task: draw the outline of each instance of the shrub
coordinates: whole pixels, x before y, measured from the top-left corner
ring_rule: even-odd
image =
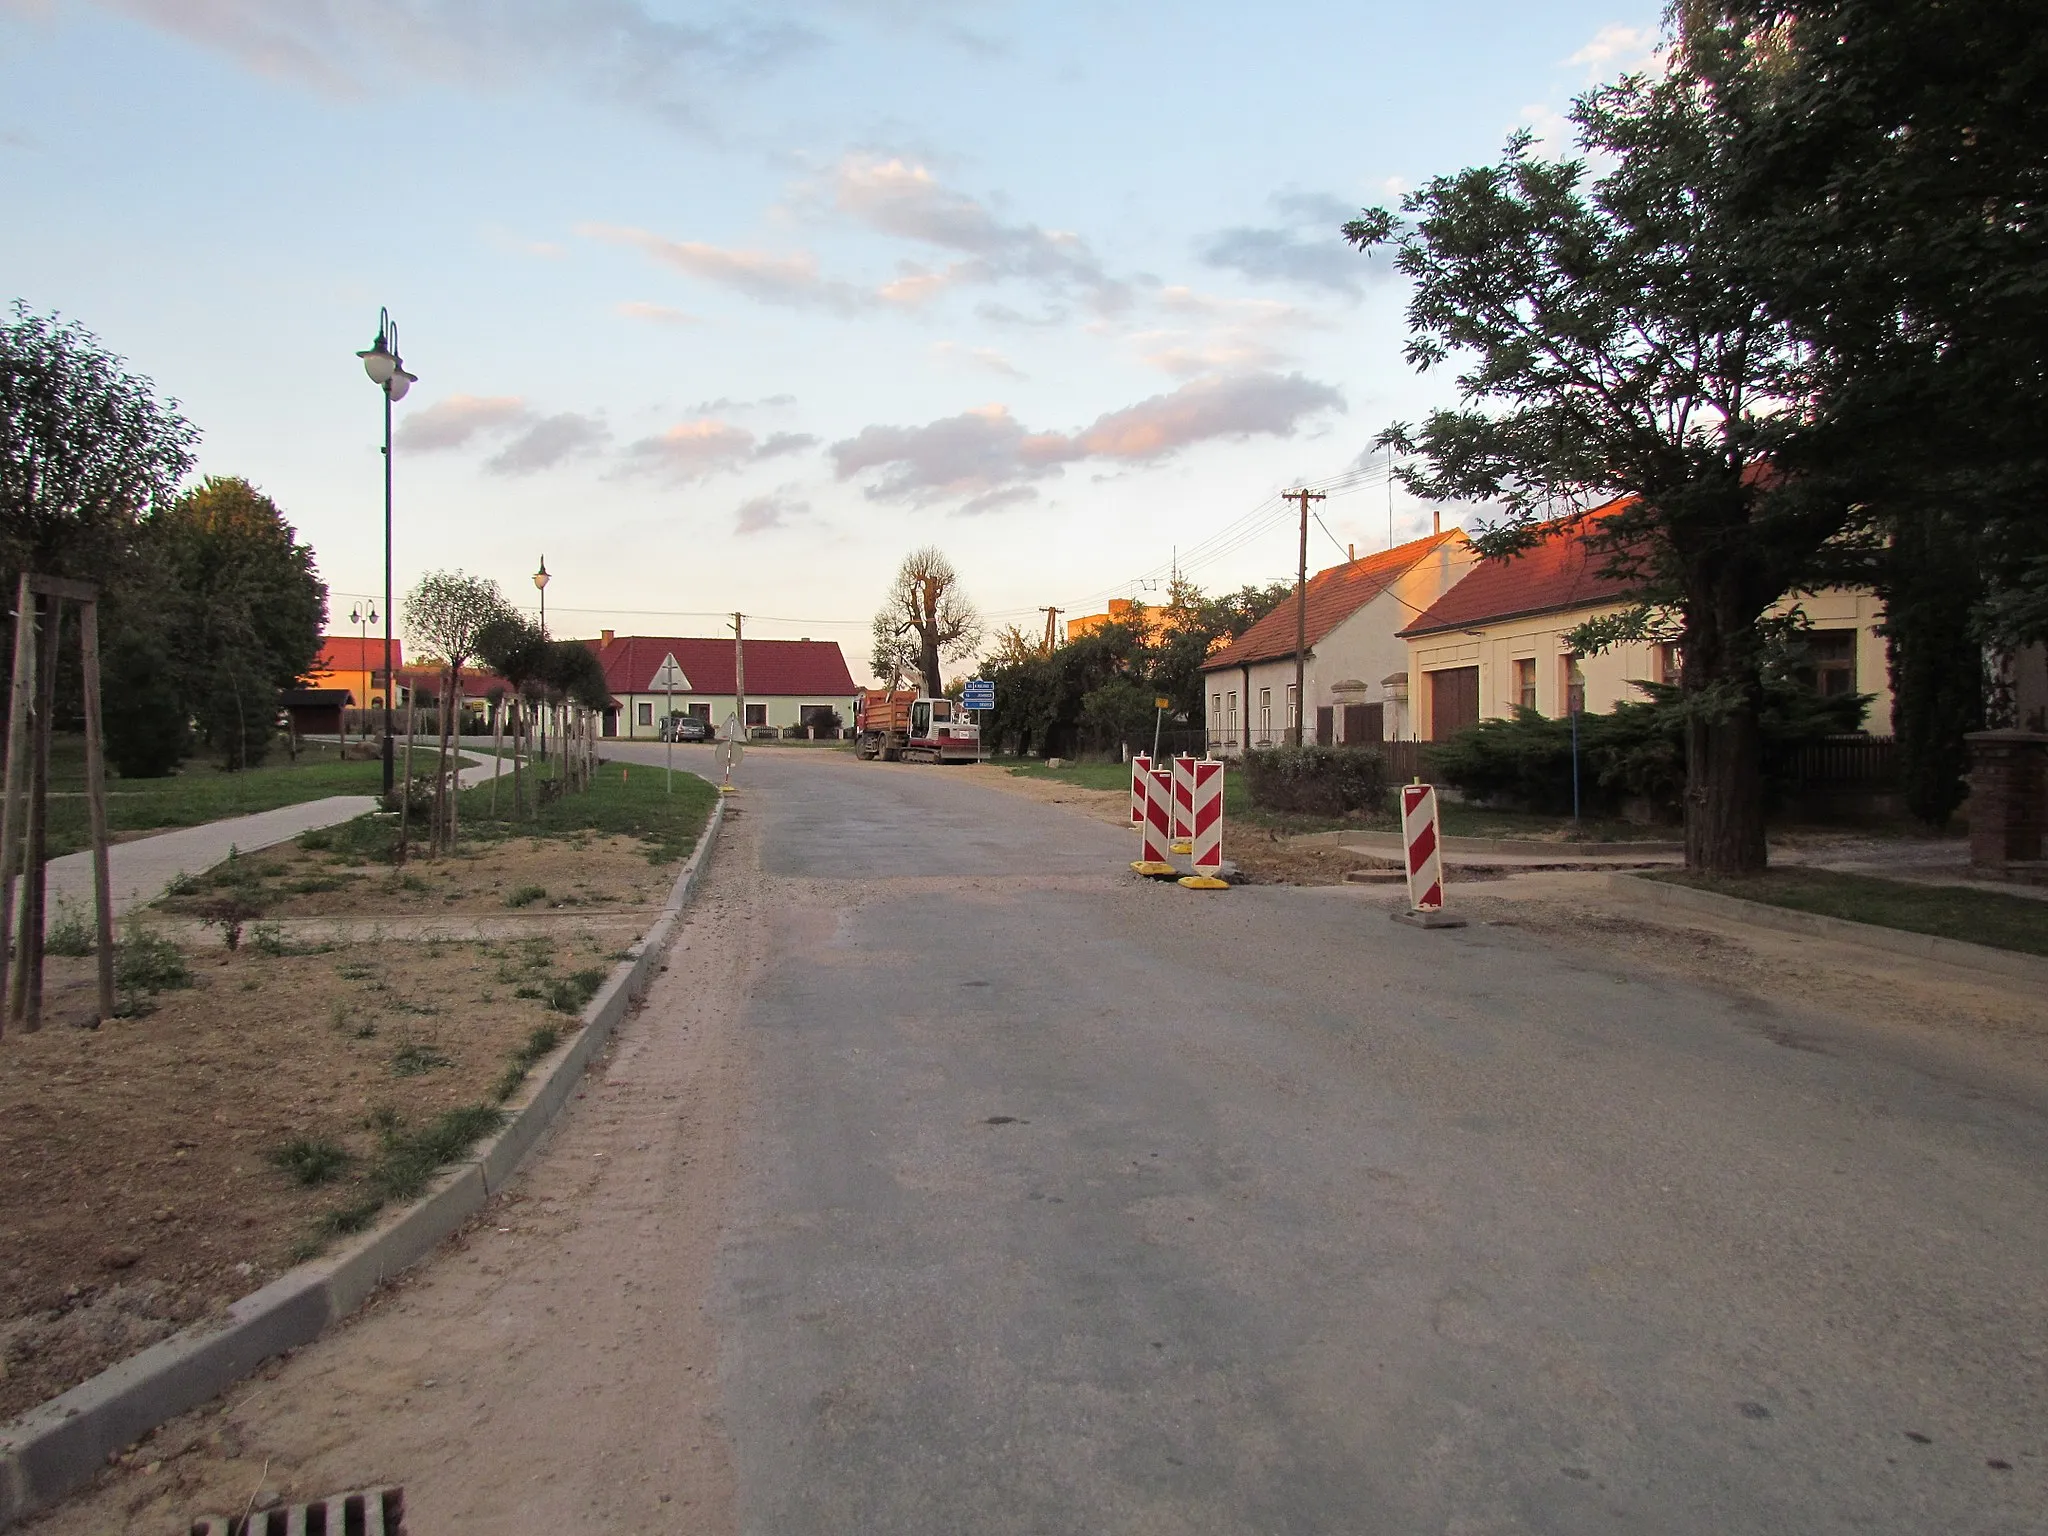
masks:
[[[1385,760],[1381,754],[1358,749],[1308,745],[1249,751],[1242,760],[1251,802],[1267,809],[1336,817],[1359,810],[1376,810],[1384,806],[1387,788]]]
[[[547,985],[546,1000],[554,1011],[571,1014],[577,1013],[592,998],[602,985],[608,974],[604,969],[593,968],[578,971],[566,978],[556,980]]]
[[[545,900],[548,893],[544,887],[537,885],[525,885],[515,889],[504,898],[507,908],[521,908]]]
[[[191,973],[178,946],[170,941],[143,928],[137,918],[131,917],[123,936],[116,946],[115,977],[117,987],[126,995],[127,1011],[134,1012],[142,995],[191,987]]]
[[[45,953],[53,955],[79,957],[95,954],[98,947],[95,915],[66,901],[60,905],[46,928]]]
[[[346,1149],[333,1141],[319,1138],[297,1138],[274,1149],[269,1156],[273,1164],[288,1173],[302,1186],[313,1187],[330,1182],[340,1176],[351,1160]]]

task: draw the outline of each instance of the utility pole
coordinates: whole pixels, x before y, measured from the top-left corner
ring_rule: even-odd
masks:
[[[1294,720],[1290,730],[1291,744],[1298,748],[1303,745],[1306,710],[1304,687],[1306,641],[1306,558],[1310,504],[1327,498],[1325,494],[1304,488],[1282,494],[1282,499],[1298,502],[1300,510],[1300,529],[1297,590],[1297,640],[1294,657]]]
[[[745,690],[744,669],[743,614],[735,611],[732,625],[735,635],[735,678],[739,739],[744,740],[748,737]]]
[[[1057,647],[1057,617],[1065,611],[1054,607],[1047,607],[1042,610],[1046,616],[1046,621],[1042,649],[1048,655]]]

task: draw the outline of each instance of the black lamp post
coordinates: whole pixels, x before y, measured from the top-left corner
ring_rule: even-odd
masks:
[[[377,622],[378,616],[376,606],[373,599],[366,614],[361,603],[356,604],[349,619],[359,626],[360,654],[367,662],[367,627]],[[366,673],[370,680],[371,688],[374,692],[374,668],[366,666]],[[342,734],[342,746],[347,747],[345,728]]]
[[[392,404],[403,398],[417,377],[406,370],[398,351],[397,327],[385,309],[380,308],[379,328],[372,347],[358,353],[368,376],[384,395],[384,455],[385,463],[384,654],[385,686],[383,720],[382,777],[383,792],[389,797],[394,787],[395,768],[393,710],[397,681],[392,659],[392,626],[393,602],[392,575]]]

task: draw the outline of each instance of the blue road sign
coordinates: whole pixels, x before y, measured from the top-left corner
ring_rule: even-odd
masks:
[[[992,681],[983,679],[976,679],[966,682],[963,694],[963,706],[971,710],[992,710],[995,703],[995,689]]]

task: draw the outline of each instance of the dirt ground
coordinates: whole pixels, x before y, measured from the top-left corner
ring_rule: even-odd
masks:
[[[157,994],[154,1011],[88,1031],[62,1021],[93,1015],[91,959],[49,960],[45,1029],[0,1041],[0,1420],[13,1416],[275,1277],[314,1241],[323,1215],[364,1197],[359,1174],[378,1147],[370,1116],[382,1110],[413,1126],[458,1106],[486,1101],[513,1053],[539,1024],[574,1025],[537,995],[546,981],[610,964],[618,937],[561,933],[499,944],[417,943],[358,944],[320,954],[264,954],[250,947],[189,950],[194,986]],[[350,1173],[318,1187],[303,1187],[270,1159],[291,1138],[328,1138],[353,1154]]]
[[[425,1533],[513,1533],[591,1529],[641,1536],[734,1528],[731,1451],[718,1414],[717,1341],[695,1300],[707,1291],[750,1087],[728,991],[692,980],[714,966],[742,990],[766,953],[757,842],[744,812],[731,815],[708,881],[641,1011],[624,1022],[541,1156],[435,1257],[380,1291],[345,1323],[216,1400],[153,1431],[73,1499],[22,1526],[37,1536],[173,1536],[196,1518],[397,1481],[407,1483],[409,1528]],[[646,1442],[648,1424],[660,1425],[661,1455],[620,1459],[617,1444]]]
[[[383,864],[364,864],[348,853],[290,843],[239,858],[200,877],[191,893],[164,898],[158,909],[177,916],[199,916],[209,901],[230,889],[252,891],[265,917],[380,916],[566,911],[583,908],[625,910],[658,906],[674,878],[674,865],[649,863],[645,843],[633,837],[588,835],[567,839],[514,838],[465,842],[456,855],[432,860],[415,857],[400,871]]]

